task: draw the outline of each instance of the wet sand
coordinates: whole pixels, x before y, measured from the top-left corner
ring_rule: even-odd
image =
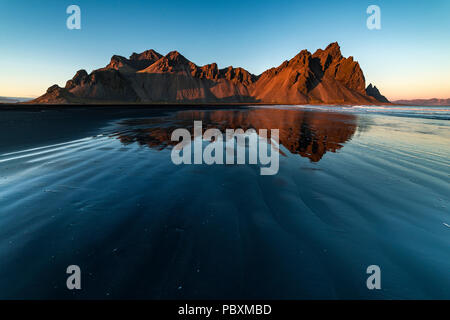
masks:
[[[397,110],[347,107],[338,109],[289,107],[239,108],[223,110],[152,110],[86,109],[48,110],[36,112],[11,110],[0,112],[0,298],[91,298],[210,299],[214,298],[277,299],[345,298],[394,299],[450,298],[450,224],[449,207],[450,147],[449,112],[438,109],[405,109]],[[209,165],[175,166],[170,160],[170,132],[175,128],[189,125],[195,119],[213,127],[225,128],[250,127],[261,128],[280,127],[280,172],[273,176],[260,176],[258,165]],[[83,290],[74,293],[66,289],[66,266],[78,264],[83,272]],[[369,291],[366,286],[366,267],[373,264],[379,265],[382,273],[382,291]]]

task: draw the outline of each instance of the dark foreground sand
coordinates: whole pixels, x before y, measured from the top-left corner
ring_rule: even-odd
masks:
[[[0,111],[0,298],[287,298],[450,298],[450,226],[449,208],[450,146],[449,113],[445,111],[372,109],[368,108],[315,109],[274,107],[226,110],[182,110],[61,109],[38,111]],[[188,124],[195,119],[217,127],[251,126],[256,127],[281,126],[280,172],[273,176],[260,176],[258,165],[174,165],[170,160],[171,147],[167,138],[173,128]],[[83,290],[74,293],[66,290],[66,266],[79,264],[83,275]],[[368,291],[366,285],[366,267],[373,264],[379,265],[382,273],[382,291]]]

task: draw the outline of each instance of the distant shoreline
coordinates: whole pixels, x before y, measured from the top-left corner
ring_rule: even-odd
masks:
[[[316,104],[300,104],[278,103],[125,103],[121,102],[117,103],[111,102],[103,103],[95,103],[51,104],[25,103],[0,103],[0,110],[13,109],[35,109],[39,108],[48,109],[89,107],[90,108],[139,108],[148,109],[171,108],[212,108],[216,107],[220,108],[233,107],[266,106],[396,106],[394,105],[402,106],[399,104],[388,103],[368,104],[350,104],[346,103],[332,104],[328,103]]]

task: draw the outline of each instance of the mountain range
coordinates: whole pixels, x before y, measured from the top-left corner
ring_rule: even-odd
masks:
[[[0,103],[5,103],[7,104],[16,103],[28,101],[33,99],[31,98],[13,97],[6,97],[0,96]]]
[[[430,99],[423,99],[403,100],[399,100],[393,101],[393,103],[398,104],[414,106],[450,106],[450,98],[446,99],[443,99],[434,98]]]
[[[46,93],[30,102],[46,104],[95,103],[194,103],[248,103],[283,104],[371,104],[390,103],[371,83],[366,89],[364,74],[357,61],[350,57],[346,58],[342,56],[339,43],[330,43],[324,50],[320,49],[313,54],[304,49],[294,57],[278,66],[267,70],[259,75],[255,75],[242,68],[227,67],[220,70],[216,63],[199,66],[190,61],[177,51],[173,51],[164,56],[153,50],[148,50],[139,54],[134,53],[128,58],[114,55],[108,65],[89,74],[84,70],[79,70],[71,80],[62,88],[57,85],[51,86]]]

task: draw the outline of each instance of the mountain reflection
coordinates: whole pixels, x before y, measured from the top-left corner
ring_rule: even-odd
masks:
[[[343,147],[343,143],[351,139],[355,132],[357,126],[356,115],[321,111],[274,109],[239,109],[237,110],[213,110],[199,111],[191,110],[174,112],[167,116],[142,119],[130,119],[121,121],[114,135],[125,145],[133,143],[160,150],[178,143],[171,141],[171,133],[178,128],[185,128],[193,132],[194,120],[201,120],[203,124],[203,130],[210,128],[217,128],[224,133],[226,129],[236,129],[241,128],[245,130],[253,127],[257,132],[261,129],[279,129],[279,141],[290,153],[309,158],[313,162],[319,161],[327,151],[334,152]]]

